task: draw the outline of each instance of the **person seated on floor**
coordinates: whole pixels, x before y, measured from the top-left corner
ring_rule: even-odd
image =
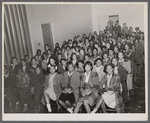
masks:
[[[101,96],[97,102],[97,103],[93,111],[91,112],[92,114],[97,112],[97,111],[102,104],[103,102],[110,108],[116,109],[117,113],[122,113],[124,112],[123,103],[122,94],[121,96],[120,88],[121,84],[120,83],[120,77],[119,75],[114,73],[114,65],[112,64],[108,64],[106,67],[106,69],[107,75],[105,75],[100,83]]]
[[[70,86],[66,87],[64,87],[62,93],[61,92],[60,96],[58,100],[59,104],[61,107],[60,111],[61,113],[65,113],[70,112],[68,113],[73,113],[73,110],[75,106],[75,97],[73,92],[73,88]]]
[[[97,73],[92,71],[93,67],[92,63],[88,61],[87,61],[84,66],[84,71],[85,71],[81,78],[81,86],[80,93],[81,93],[77,101],[77,105],[74,110],[74,113],[78,113],[81,106],[83,105],[85,108],[87,113],[90,113],[91,112],[91,108],[89,107],[92,107],[95,103],[95,102],[99,96],[98,91],[98,86],[99,80],[98,75]]]
[[[48,111],[48,112],[57,113],[58,109],[58,104],[57,106],[59,95],[61,94],[63,86],[64,87],[65,87],[65,83],[64,78],[62,74],[58,74],[56,71],[57,69],[55,68],[57,67],[52,65],[49,69],[48,72],[49,70],[49,74],[45,77],[45,81],[43,94],[44,96],[44,100],[43,104],[45,103],[47,107]]]

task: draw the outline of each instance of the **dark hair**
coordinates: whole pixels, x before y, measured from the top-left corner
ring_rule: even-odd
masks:
[[[85,62],[85,63],[83,67],[85,72],[85,69],[86,65],[92,66],[91,67],[91,71],[93,68],[93,66],[91,62],[89,61]]]
[[[17,60],[17,57],[13,56],[12,58],[11,56],[11,62],[10,60],[11,64],[14,58],[15,59]]]
[[[103,65],[103,60],[101,58],[97,58],[94,62],[94,64],[95,66],[97,62],[99,59],[102,63]]]
[[[41,50],[39,48],[36,52],[36,54],[40,51],[41,53]]]
[[[68,61],[64,58],[61,58],[60,63],[63,61]]]
[[[114,64],[110,63],[106,65],[106,69],[108,65],[109,66],[111,66],[114,70],[115,65],[114,67]]]
[[[71,58],[72,61],[73,59],[73,55],[75,55],[77,60],[77,56],[76,53],[72,53],[70,58]]]
[[[118,63],[118,58],[117,57],[113,57],[111,60],[111,64],[114,58],[115,59],[116,59]]]
[[[56,65],[56,59],[54,57],[50,57],[49,59],[49,63],[50,63],[50,59],[53,59]]]
[[[88,47],[87,50],[87,52],[90,48],[93,53],[93,51],[92,47]]]
[[[32,56],[31,61],[31,63],[33,59],[36,60],[34,56],[33,58]]]
[[[24,58],[27,57],[29,57],[29,55],[25,55]]]
[[[66,67],[68,72],[69,69],[68,68],[69,65],[72,65],[74,69],[74,64],[73,66],[72,62],[67,62],[67,67]]]
[[[79,53],[82,49],[85,53],[85,50],[82,46],[79,50]]]
[[[98,52],[98,49],[95,47],[92,49],[95,50]]]
[[[79,60],[77,64],[77,65],[81,62],[83,64],[84,64],[84,60]]]
[[[49,46],[50,45],[46,44],[45,43],[44,50],[47,45],[49,48]]]
[[[52,51],[51,49],[48,49],[47,52],[49,51],[53,52]]]
[[[90,59],[90,55],[91,54],[87,53],[84,55],[84,59],[85,61],[85,56],[88,56]]]
[[[55,72],[57,71],[56,66],[57,65],[50,65],[52,66],[50,67],[48,67],[47,72],[49,75],[50,73],[50,72],[51,67],[53,67],[54,67],[56,71]]]
[[[103,52],[102,56],[104,56],[104,54],[107,54],[108,57],[108,52]]]
[[[106,68],[107,70],[107,66],[111,66],[114,70],[114,65],[111,63],[107,64],[104,68],[104,72],[107,73]]]

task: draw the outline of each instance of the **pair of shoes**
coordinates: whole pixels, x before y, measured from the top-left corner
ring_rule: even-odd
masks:
[[[9,103],[9,112],[12,113],[13,112],[13,108],[12,103]]]
[[[27,112],[28,108],[28,106],[29,105],[25,104],[23,110],[23,112]]]
[[[34,108],[35,109],[35,113],[39,113],[41,110],[41,106],[39,105]]]
[[[71,113],[73,113],[73,110],[70,108],[68,108],[67,111]]]
[[[91,114],[95,114],[97,111],[97,109],[94,109],[91,113]]]
[[[16,104],[15,109],[16,112],[19,112],[19,105],[20,107],[19,100]]]

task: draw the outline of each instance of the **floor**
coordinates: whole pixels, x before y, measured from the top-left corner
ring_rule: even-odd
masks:
[[[145,77],[144,73],[145,73],[143,69],[142,71],[141,69],[140,74],[138,77],[137,81],[133,81],[134,88],[130,93],[130,99],[125,105],[125,113],[145,113],[145,82],[144,75]],[[8,104],[8,102],[9,101],[5,100],[4,108],[4,112],[7,113],[20,113],[22,112],[21,109],[22,111],[21,107],[19,107],[16,111],[14,107],[12,107],[10,108]],[[26,112],[26,113],[30,113],[35,112],[31,109]],[[45,109],[41,112],[45,113],[47,112],[45,107],[42,109]]]

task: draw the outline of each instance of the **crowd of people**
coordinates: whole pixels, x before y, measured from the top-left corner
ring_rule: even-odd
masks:
[[[134,88],[133,81],[137,80],[138,71],[137,68],[144,68],[144,32],[140,31],[139,27],[135,27],[135,32],[132,27],[128,28],[124,22],[122,29],[117,20],[114,27],[110,20],[104,31],[89,33],[89,35],[83,34],[81,38],[78,34],[74,38],[67,41],[63,41],[62,45],[56,42],[54,49],[50,49],[47,43],[44,47],[45,51],[42,53],[41,49],[37,49],[36,54],[30,59],[28,55],[25,55],[24,59],[19,62],[15,56],[11,57],[10,65],[4,65],[4,91],[5,97],[9,103],[9,107],[13,107],[15,111],[19,105],[23,112],[27,112],[29,109],[33,109],[33,112],[37,113],[41,111],[41,105],[46,107],[48,113],[81,113],[83,109],[85,113],[97,113],[100,109],[103,113],[107,113],[107,108],[115,109],[117,113],[124,113],[125,104],[129,101],[130,92]]]

